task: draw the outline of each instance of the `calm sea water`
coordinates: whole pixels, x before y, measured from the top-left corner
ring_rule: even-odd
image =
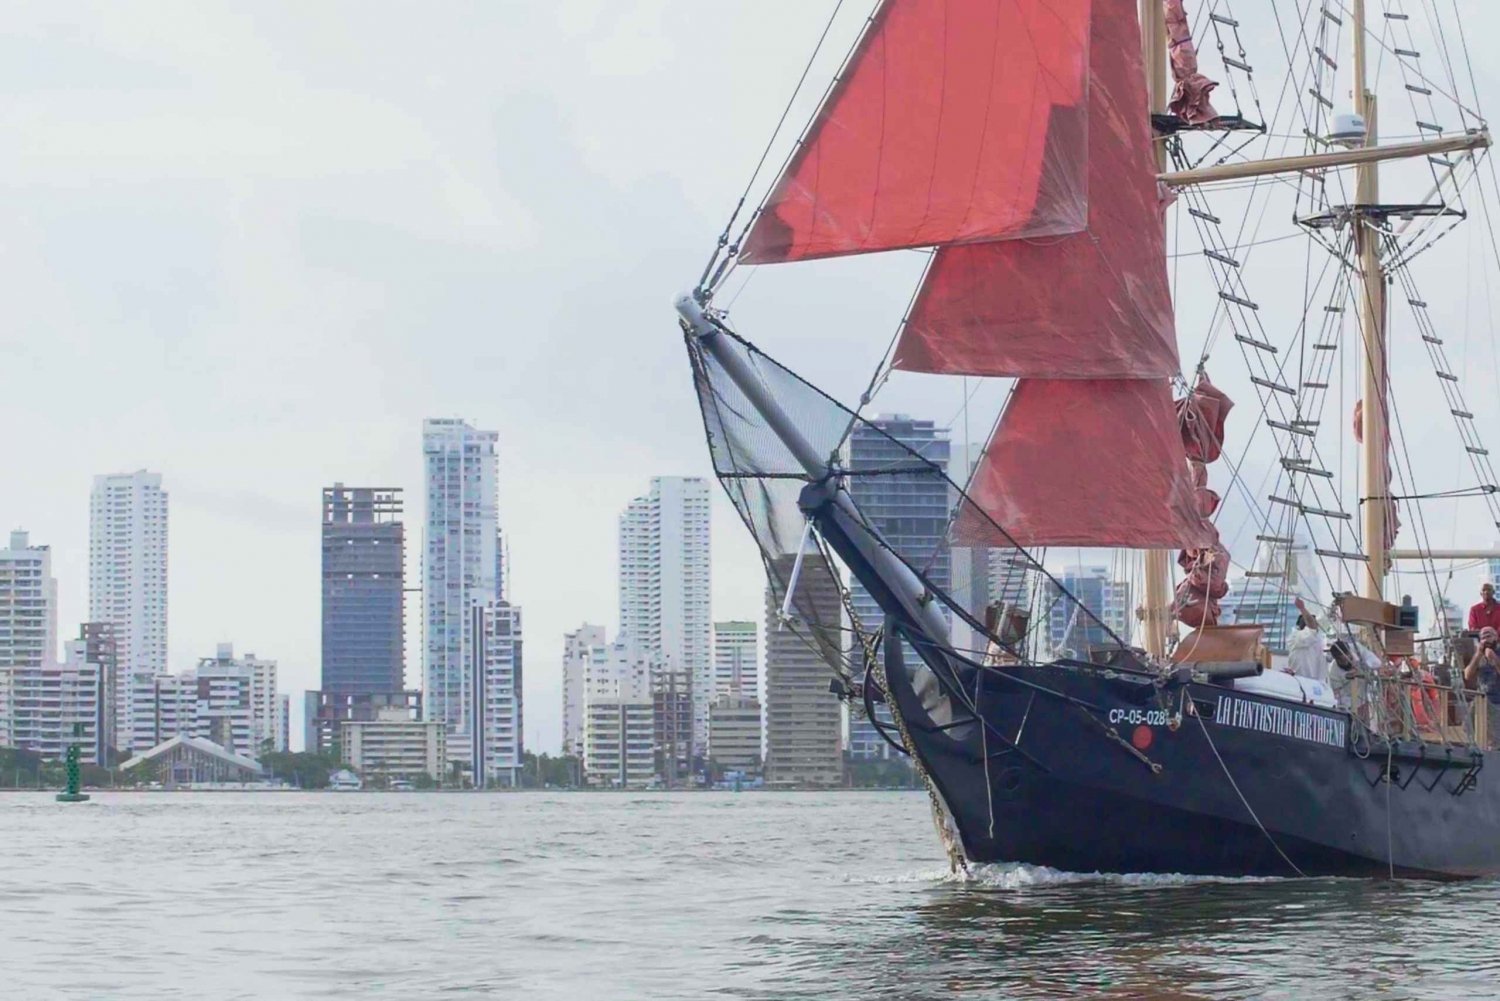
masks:
[[[1500,882],[1434,885],[1353,881],[1214,881],[1156,877],[1090,878],[1012,866],[986,867],[966,882],[948,877],[922,794],[158,794],[99,794],[91,804],[65,807],[37,794],[0,794],[0,995],[8,1001],[60,998],[449,998],[606,999],[1105,998],[1444,999],[1500,997]]]

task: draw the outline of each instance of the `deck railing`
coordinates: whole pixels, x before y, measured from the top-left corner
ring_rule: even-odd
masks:
[[[1393,668],[1377,672],[1355,671],[1349,686],[1349,708],[1354,717],[1374,734],[1395,740],[1424,742],[1456,746],[1490,748],[1486,694],[1463,688],[1460,672],[1452,684],[1445,685],[1434,677],[1414,678],[1408,670]]]

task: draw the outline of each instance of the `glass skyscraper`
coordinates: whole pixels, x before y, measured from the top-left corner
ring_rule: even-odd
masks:
[[[322,491],[322,602],[321,681],[322,691],[357,695],[400,692],[404,689],[404,530],[400,488],[347,488],[341,482]]]
[[[948,429],[937,427],[932,420],[914,419],[905,415],[883,415],[866,424],[857,424],[849,439],[849,490],[863,513],[891,547],[939,588],[949,589],[951,572],[950,555],[946,540],[952,498],[945,478],[920,469],[923,458],[946,474],[950,456]],[[883,758],[893,753],[875,728],[860,712],[849,714],[849,752],[854,759]],[[863,630],[870,633],[880,626],[884,616],[877,603],[856,581],[851,584],[851,602]],[[909,648],[904,652],[908,662],[914,662],[917,656]],[[882,707],[876,707],[883,719],[889,719]],[[911,467],[911,472],[891,471]],[[862,663],[860,654],[852,662]]]

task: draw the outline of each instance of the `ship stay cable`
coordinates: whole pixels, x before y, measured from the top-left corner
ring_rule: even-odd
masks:
[[[731,265],[750,223],[759,212],[758,207],[734,244],[729,243],[731,232],[792,110],[832,28],[845,0],[836,0],[832,11],[754,168],[743,192],[735,204],[699,281],[699,288],[709,292],[727,277],[726,265]],[[795,151],[795,146],[787,158],[788,162]],[[724,262],[719,261],[720,254],[725,254]],[[715,272],[716,263],[719,269]]]

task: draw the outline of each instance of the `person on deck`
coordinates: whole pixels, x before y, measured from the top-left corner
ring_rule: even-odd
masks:
[[[1319,630],[1317,619],[1307,608],[1299,596],[1293,601],[1299,612],[1294,631],[1288,641],[1288,671],[1296,676],[1324,683],[1328,683],[1328,675],[1323,636]]]
[[[1491,626],[1485,626],[1480,629],[1478,649],[1464,670],[1465,688],[1486,693],[1488,728],[1488,746],[1495,746],[1494,742],[1500,738],[1500,631]]]
[[[1471,607],[1468,613],[1467,630],[1476,631],[1489,627],[1500,630],[1500,605],[1495,596],[1495,586],[1487,581],[1481,587],[1481,601]]]

